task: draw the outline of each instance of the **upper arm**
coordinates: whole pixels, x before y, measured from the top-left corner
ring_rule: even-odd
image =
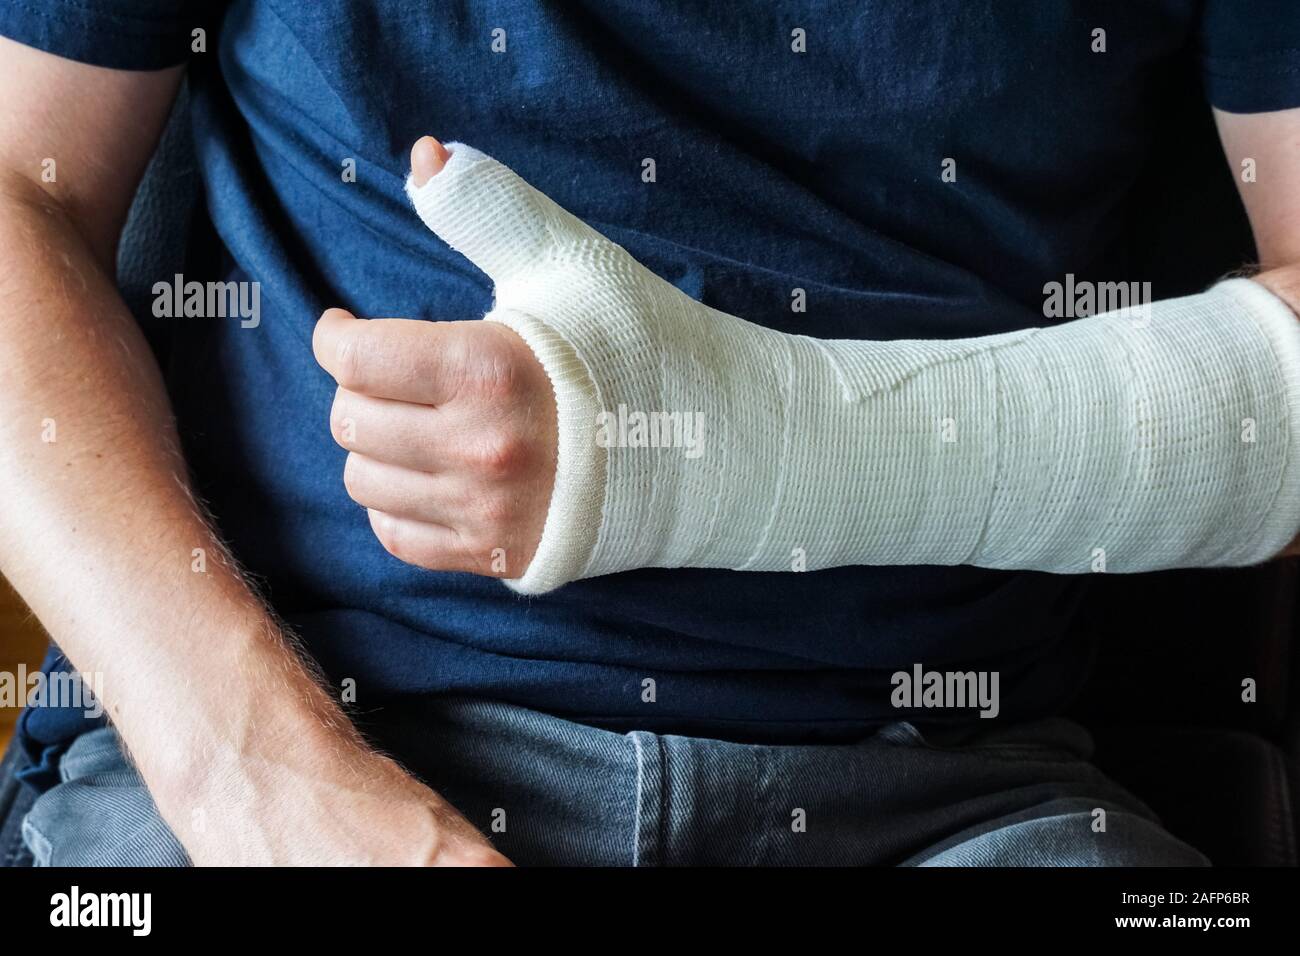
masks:
[[[50,198],[71,219],[101,261],[111,265],[114,248],[135,191],[164,126],[179,83],[182,66],[147,72],[117,70],[73,62],[0,36],[0,195],[11,199]]]
[[[1262,267],[1267,270],[1300,263],[1300,107],[1281,111],[1237,114],[1215,109],[1214,114],[1227,159],[1249,217]]]
[[[1261,263],[1266,270],[1300,262],[1300,149],[1300,3],[1295,0],[1201,0],[1196,6],[1196,30],[1191,38],[1199,61],[1202,82],[1216,121],[1229,165],[1247,210]]]

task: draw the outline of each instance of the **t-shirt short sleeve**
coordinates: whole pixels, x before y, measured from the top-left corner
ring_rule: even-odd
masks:
[[[1212,105],[1226,112],[1247,113],[1271,111],[1300,107],[1300,0],[1205,0],[1200,27],[1201,62],[1208,95]]]
[[[195,29],[209,29],[216,4],[191,0],[0,0],[0,34],[13,40],[62,57],[97,66],[138,71],[157,70],[184,62],[193,48]]]

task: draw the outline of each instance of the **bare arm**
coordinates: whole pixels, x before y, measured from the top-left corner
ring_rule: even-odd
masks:
[[[5,450],[0,508],[0,567],[79,670],[103,674],[103,700],[167,820],[197,862],[497,862],[501,860],[456,812],[387,759],[369,751],[334,702],[301,665],[270,616],[230,563],[191,498],[171,414],[153,357],[111,281],[116,237],[175,94],[180,70],[134,74],[71,63],[0,38],[0,249],[0,439]],[[205,574],[191,569],[195,547],[209,555]],[[45,159],[55,160],[53,182],[42,180]],[[202,831],[190,823],[195,810],[204,810]]]

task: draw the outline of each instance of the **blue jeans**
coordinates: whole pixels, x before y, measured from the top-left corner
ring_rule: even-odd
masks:
[[[1086,762],[1092,743],[1083,728],[1061,719],[987,730],[977,727],[924,735],[909,723],[895,723],[854,744],[756,745],[646,732],[613,733],[506,704],[449,698],[430,705],[388,707],[369,732],[376,742],[447,798],[519,865],[1205,865],[1205,857],[1163,831],[1149,809]],[[39,797],[24,823],[24,836],[39,865],[186,865],[187,855],[155,809],[147,790],[124,756],[112,728],[83,734],[63,758],[60,783]]]

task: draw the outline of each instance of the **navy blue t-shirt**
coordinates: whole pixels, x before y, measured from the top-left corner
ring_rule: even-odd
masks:
[[[850,567],[805,574],[652,569],[577,582],[540,598],[521,598],[494,580],[409,567],[385,553],[340,481],[345,457],[327,429],[334,384],[312,359],[312,326],[323,308],[341,305],[360,315],[472,320],[490,308],[490,282],[423,228],[402,193],[410,144],[423,133],[466,142],[496,157],[697,300],[765,326],[825,338],[974,337],[1043,323],[1043,285],[1067,275],[1137,279],[1132,211],[1160,119],[1175,102],[1201,96],[1232,112],[1300,107],[1300,4],[1290,0],[854,0],[720,4],[674,0],[497,0],[413,4],[394,0],[236,1],[211,10],[205,52],[191,52],[195,5],[172,0],[0,0],[0,33],[64,56],[119,69],[151,69],[189,60],[195,145],[209,216],[224,249],[224,276],[261,283],[260,325],[244,329],[237,319],[174,319],[165,372],[196,480],[236,553],[333,680],[355,679],[360,709],[374,714],[395,697],[457,693],[505,700],[599,725],[776,741],[850,738],[897,714],[889,704],[890,673],[913,665],[999,669],[1004,719],[1058,708],[1083,674],[1072,627],[1093,579],[965,568]],[[52,744],[68,729],[37,713],[24,723],[30,740]],[[793,289],[805,290],[807,311],[792,311]],[[643,181],[643,159],[655,159],[655,182]]]

